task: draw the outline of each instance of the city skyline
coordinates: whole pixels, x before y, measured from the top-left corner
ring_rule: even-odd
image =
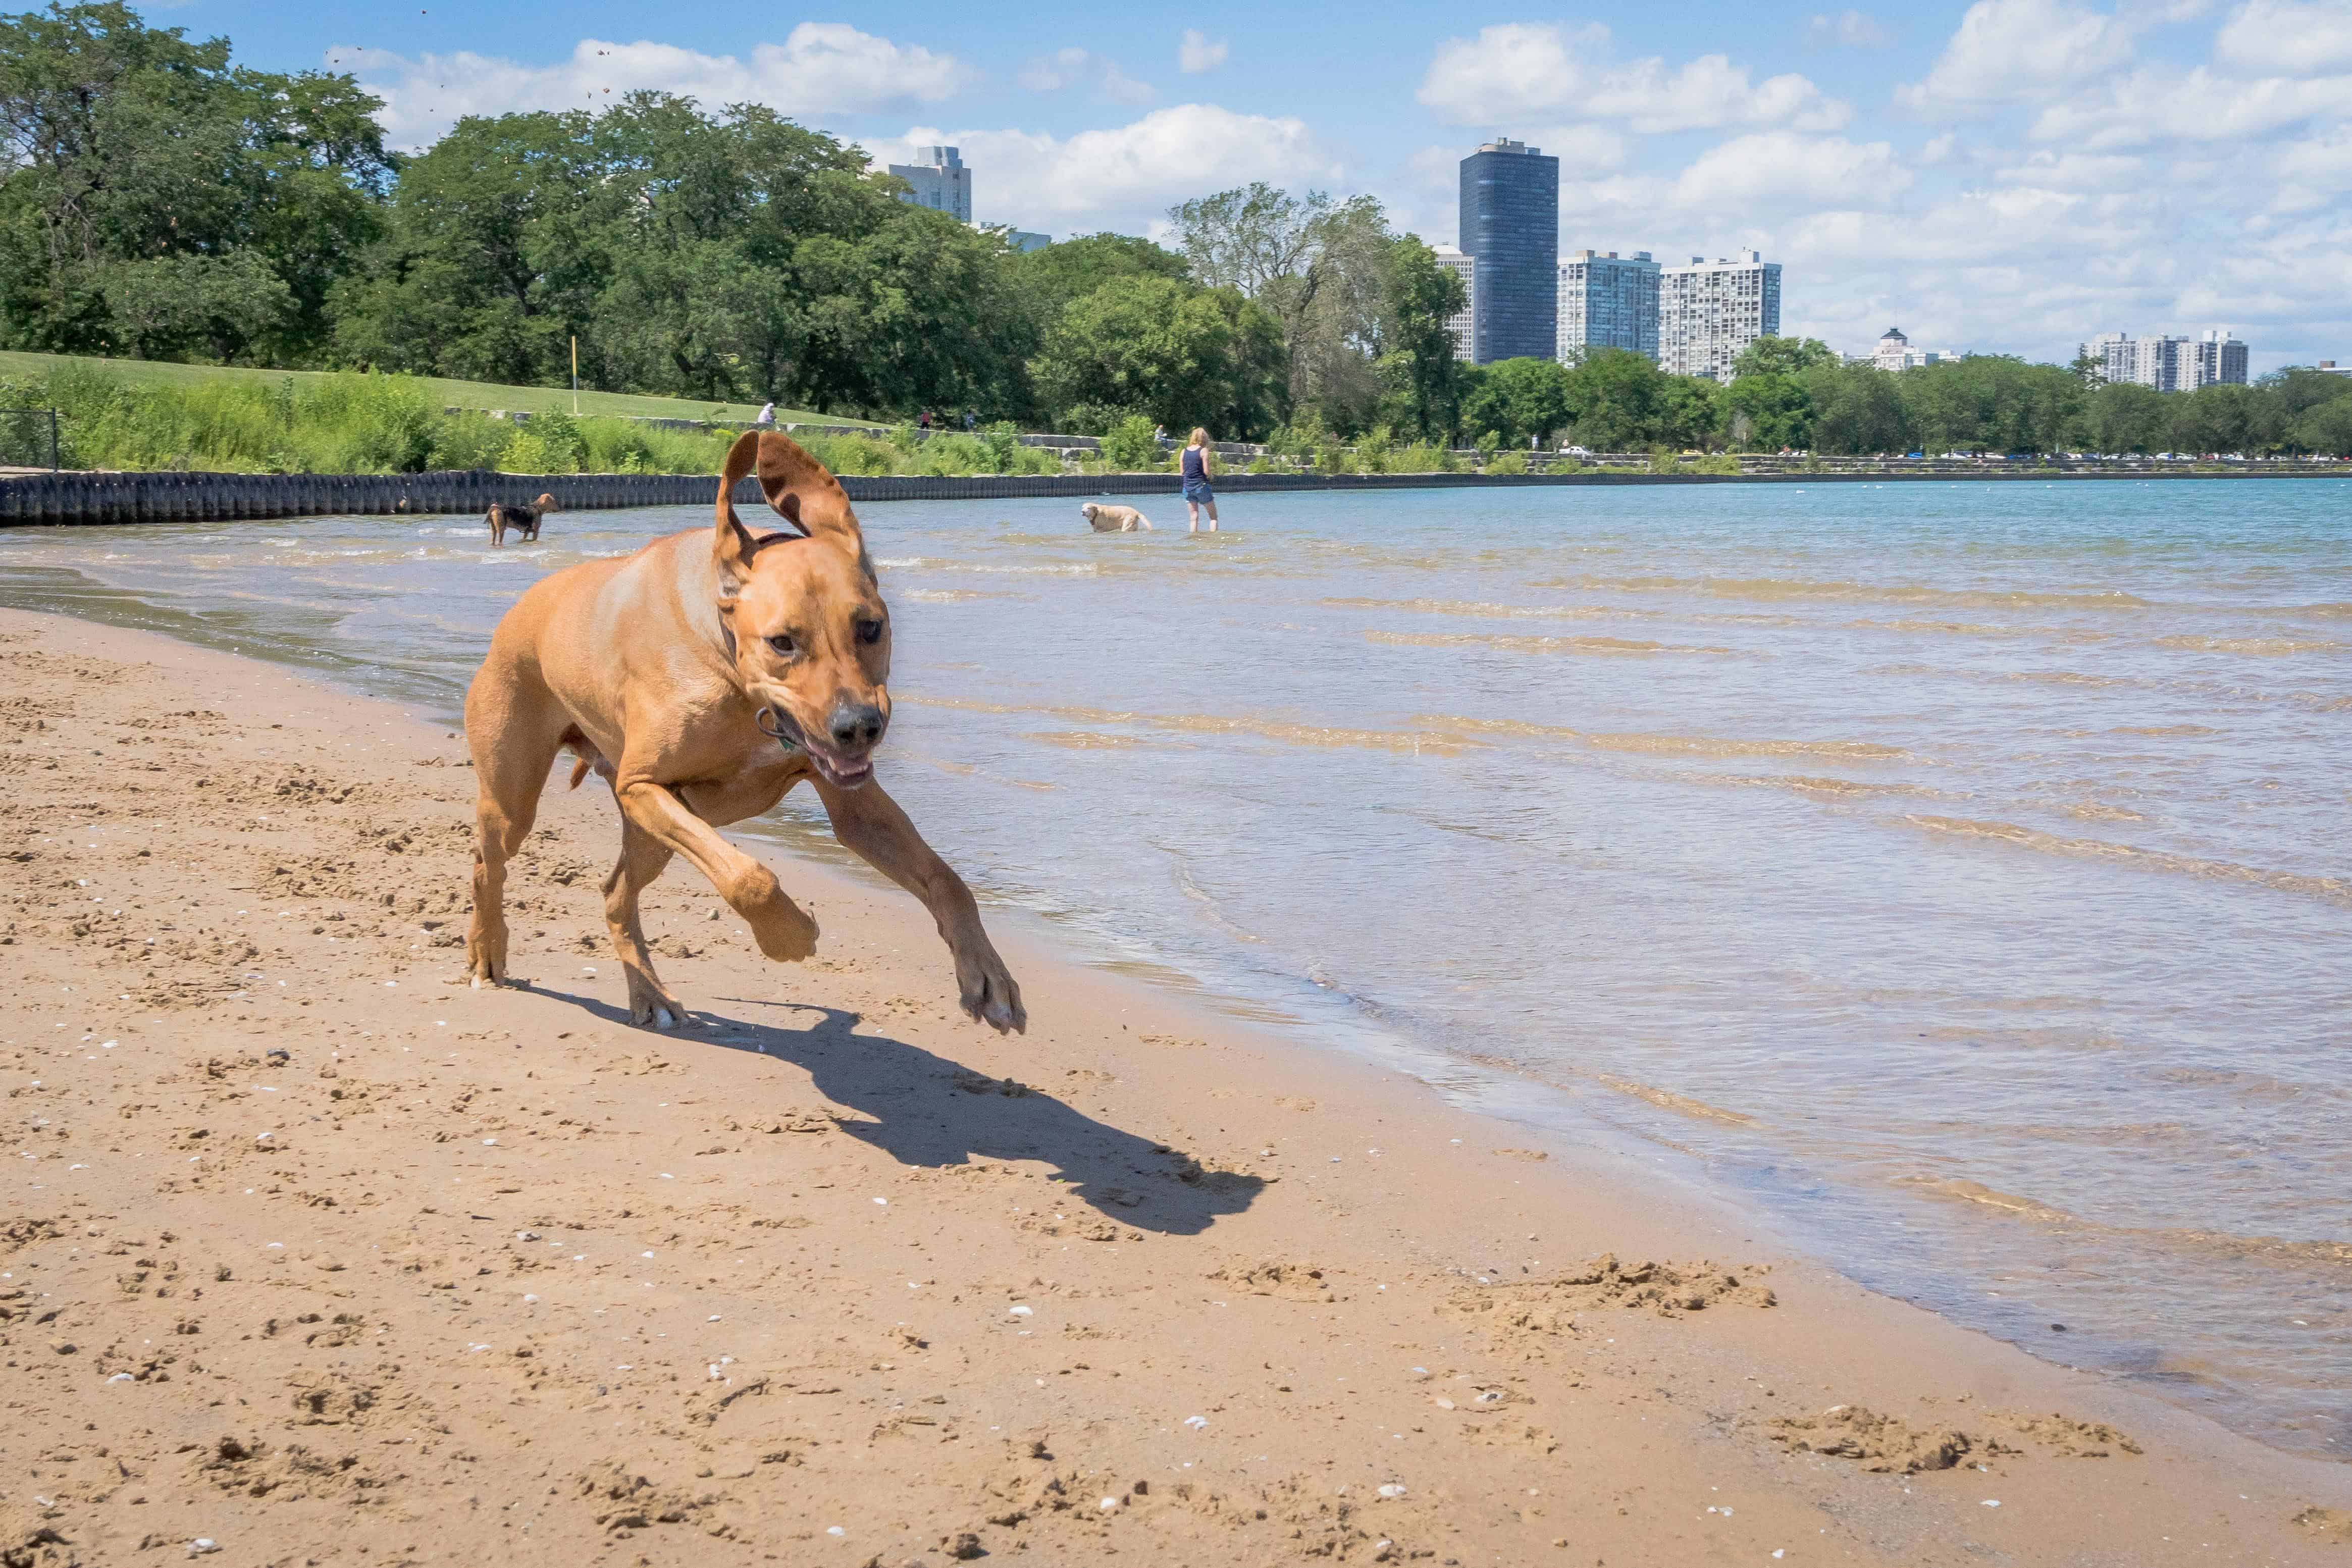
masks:
[[[1067,236],[1102,229],[1163,236],[1169,205],[1250,180],[1381,197],[1401,226],[1433,243],[1454,237],[1454,167],[1465,146],[1508,133],[1563,160],[1559,245],[1716,256],[1758,248],[1805,277],[1783,331],[1859,347],[1896,320],[1925,341],[2063,361],[2095,322],[2228,323],[2257,347],[2254,371],[2352,353],[2352,5],[2343,0],[1989,0],[1902,10],[1745,9],[1712,3],[1674,16],[1626,5],[1366,18],[1305,5],[1276,9],[1209,3],[1104,42],[1087,13],[1053,2],[1001,15],[917,0],[883,18],[817,12],[761,23],[685,12],[658,18],[605,0],[387,18],[350,0],[197,0],[153,14],[196,35],[230,32],[249,64],[350,70],[389,100],[383,117],[397,145],[417,145],[465,113],[591,106],[635,88],[688,92],[710,106],[759,101],[861,144],[879,167],[949,143],[988,175],[973,216]]]

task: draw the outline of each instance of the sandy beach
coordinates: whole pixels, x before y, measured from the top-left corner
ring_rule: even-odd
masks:
[[[1865,1292],[1622,1157],[1538,1147],[1403,1079],[1244,1026],[1137,983],[1066,963],[1000,917],[993,926],[1029,1000],[1030,1033],[1002,1039],[955,1012],[946,956],[914,902],[798,860],[778,869],[824,927],[815,960],[774,966],[691,871],[676,867],[647,898],[647,930],[697,1026],[671,1035],[630,1027],[596,893],[617,837],[608,795],[555,788],[509,889],[520,988],[480,993],[459,985],[473,785],[456,735],[267,664],[79,621],[0,614],[10,833],[0,871],[6,1194],[0,1206],[0,1563],[539,1562],[898,1563],[1024,1555],[1039,1562],[1564,1563],[2289,1563],[2352,1558],[2352,1477]]]

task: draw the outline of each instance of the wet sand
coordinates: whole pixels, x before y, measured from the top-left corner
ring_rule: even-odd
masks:
[[[257,663],[133,633],[13,612],[0,617],[11,841],[0,871],[6,1194],[0,1205],[0,1558],[40,1564],[179,1560],[202,1540],[229,1562],[900,1563],[1025,1554],[1036,1561],[1565,1563],[2305,1563],[2343,1557],[2352,1478],[1862,1291],[1622,1158],[1539,1148],[1401,1078],[1266,1037],[999,933],[1029,998],[1031,1034],[1002,1040],[953,1011],[946,957],[916,906],[799,860],[780,867],[826,931],[815,961],[771,966],[692,873],[677,868],[647,897],[647,930],[698,1026],[673,1036],[630,1028],[595,890],[616,838],[609,797],[554,791],[510,886],[519,990],[459,986],[471,794],[463,745],[446,731]]]

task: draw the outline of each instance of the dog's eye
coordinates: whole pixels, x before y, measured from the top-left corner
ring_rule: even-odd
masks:
[[[775,635],[765,638],[768,644],[778,655],[792,656],[796,650],[793,638],[787,635]]]
[[[863,644],[872,645],[879,642],[884,627],[883,622],[878,619],[864,619],[856,623],[856,630],[858,640]]]

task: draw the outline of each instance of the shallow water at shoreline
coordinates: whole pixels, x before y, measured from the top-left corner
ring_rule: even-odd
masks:
[[[2352,1451],[2341,1394],[2352,1373],[2352,1058],[2343,1048],[2352,997],[2352,482],[2273,480],[2238,486],[1932,485],[1235,496],[1228,534],[1087,536],[1066,500],[877,504],[865,521],[898,631],[888,784],[944,853],[992,897],[1043,917],[1096,960],[1179,973],[1274,1018],[1348,1022],[1463,1064],[1463,1091],[1508,1112],[1511,1086],[1689,1154],[1853,1277],[2068,1362],[2123,1371],[2273,1442],[2328,1455]],[[0,534],[0,601],[136,624],[312,668],[359,689],[450,714],[497,614],[542,572],[704,521],[693,509],[559,516],[542,545],[490,552],[477,521],[348,519]],[[795,799],[772,830],[805,842],[822,819]]]

